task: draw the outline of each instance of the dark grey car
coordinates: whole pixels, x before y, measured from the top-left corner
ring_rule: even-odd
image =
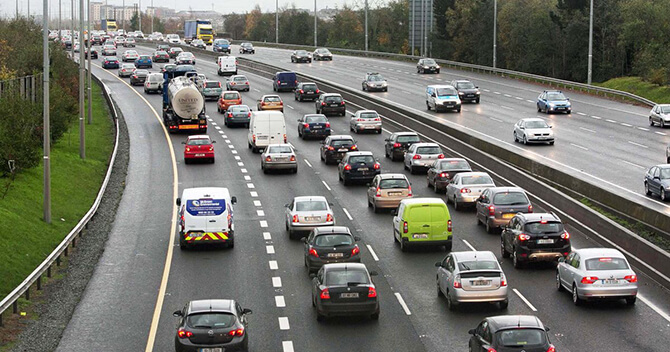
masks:
[[[251,109],[246,105],[232,105],[225,111],[224,116],[224,124],[229,127],[236,125],[243,125],[248,128],[249,126],[251,114]]]
[[[427,173],[427,187],[433,187],[436,193],[445,192],[449,181],[457,174],[463,172],[471,172],[472,170],[469,164],[465,159],[459,158],[447,158],[436,161]]]
[[[374,320],[378,320],[380,311],[376,288],[370,277],[377,274],[373,272],[369,272],[363,263],[337,263],[335,264],[325,264],[313,278],[312,285],[312,304],[316,308],[317,320],[321,321],[330,316],[368,315]]]
[[[179,319],[175,336],[175,351],[180,352],[197,352],[206,350],[211,351],[217,350],[222,351],[247,351],[249,342],[247,328],[248,322],[246,317],[253,312],[249,309],[243,309],[237,301],[226,299],[205,299],[190,301],[182,310],[174,311],[173,316]]]
[[[344,226],[333,226],[331,227],[318,227],[312,230],[308,237],[301,238],[304,244],[304,261],[309,273],[318,271],[324,264],[335,263],[353,262],[360,263],[360,248],[355,242],[361,239],[352,235],[350,229]]]
[[[142,85],[146,81],[148,74],[149,76],[149,71],[145,69],[135,69],[132,74],[130,78],[130,85],[133,86],[138,84]]]
[[[644,180],[644,184],[645,194],[649,196],[653,194],[659,195],[662,201],[666,201],[668,198],[668,193],[670,190],[670,164],[660,164],[649,169],[645,175]]]
[[[479,88],[469,81],[467,80],[453,80],[450,84],[455,87],[458,92],[460,98],[462,102],[470,102],[478,104],[480,103],[480,92]]]
[[[528,197],[523,189],[516,187],[495,187],[484,190],[476,202],[476,215],[478,224],[483,223],[486,227],[487,233],[492,233],[501,227],[508,224],[510,219],[517,213],[533,213],[533,207]]]

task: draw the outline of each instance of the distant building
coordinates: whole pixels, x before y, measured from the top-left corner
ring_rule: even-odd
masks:
[[[92,25],[96,24],[101,22],[102,16],[102,11],[103,3],[101,2],[91,2],[90,5],[91,6],[90,11],[90,16],[92,21]]]
[[[152,17],[156,17],[161,19],[165,19],[173,17],[175,17],[175,10],[170,8],[164,7],[147,7],[146,11],[146,15]]]

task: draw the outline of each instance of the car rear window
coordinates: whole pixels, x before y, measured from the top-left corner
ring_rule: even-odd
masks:
[[[419,154],[441,154],[442,152],[440,148],[435,146],[428,146],[424,147],[418,147],[416,153]]]
[[[292,151],[290,147],[288,146],[271,146],[269,147],[268,148],[268,153],[292,153]]]
[[[456,84],[459,89],[474,89],[475,87],[473,83],[469,82],[460,82]]]
[[[233,314],[225,313],[202,313],[198,314],[188,315],[186,325],[192,328],[226,328],[231,326],[235,323],[236,319]]]
[[[324,211],[328,210],[328,206],[326,202],[324,201],[317,200],[314,200],[310,201],[302,201],[296,202],[296,211]]]
[[[596,271],[605,270],[622,270],[629,269],[627,262],[622,258],[603,257],[601,258],[597,258],[589,259],[585,261],[586,266],[586,270],[598,270]]]
[[[303,87],[303,89],[316,90],[317,88],[318,87],[314,84],[304,84]]]
[[[354,241],[351,235],[345,234],[328,234],[326,235],[320,235],[315,238],[314,243],[318,246],[335,247],[339,246],[352,245]]]
[[[220,83],[218,82],[206,82],[205,85],[206,88],[216,88],[220,87]]]
[[[342,98],[338,96],[329,96],[324,98],[324,102],[331,103],[338,103],[342,102]]]
[[[247,81],[247,78],[245,77],[236,77],[235,76],[234,81],[239,82],[243,81]]]
[[[150,56],[148,55],[143,55],[139,56],[140,59],[144,59],[147,60],[145,59],[150,59]]]
[[[469,170],[470,166],[466,161],[462,160],[442,160],[437,166],[437,168],[441,170]]]
[[[367,155],[363,155],[365,156],[353,156],[349,158],[348,162],[352,164],[365,163],[367,164],[374,163],[374,159],[373,156]]]
[[[497,261],[463,261],[458,263],[459,270],[463,271],[478,270],[498,270],[499,268]]]
[[[362,112],[364,113],[360,113],[359,117],[362,118],[377,118],[378,116],[379,115],[375,112]]]
[[[296,55],[305,56],[307,55],[307,52],[304,50],[298,50],[297,52],[296,50]]]
[[[151,82],[159,82],[163,80],[163,79],[162,75],[156,74],[152,74],[148,76],[148,80]]]
[[[505,347],[513,347],[520,348],[543,345],[546,343],[546,333],[542,330],[538,329],[518,328],[505,330],[497,332],[497,340],[500,341],[501,345]]]
[[[195,139],[189,139],[187,143],[187,145],[207,145],[211,144],[211,141],[209,139],[203,138],[197,138]]]
[[[489,184],[493,184],[493,180],[487,175],[476,175],[472,176],[466,176],[462,178],[462,184],[465,185],[476,185]]]
[[[310,123],[325,122],[323,123],[328,122],[327,118],[324,116],[309,116],[305,117],[305,122]]]
[[[554,101],[561,101],[566,100],[566,97],[561,93],[555,92],[551,92],[553,93],[547,93],[547,100]]]
[[[398,136],[397,138],[397,142],[400,143],[416,142],[420,142],[420,138],[418,136],[412,135],[409,135],[405,136]]]
[[[564,228],[562,223],[558,222],[535,222],[531,223],[528,223],[524,226],[526,231],[532,233],[553,233],[562,232]]]
[[[326,272],[325,284],[330,286],[335,285],[347,285],[348,283],[369,284],[367,272],[361,270],[351,269],[350,268],[347,270],[330,270]]]
[[[506,192],[502,193],[496,193],[493,199],[493,204],[498,205],[524,205],[529,203],[529,201],[525,194],[521,192]]]
[[[224,95],[224,99],[226,100],[230,100],[239,99],[239,94],[235,93],[225,93]]]
[[[407,189],[409,186],[407,180],[403,179],[382,179],[379,185],[380,189]]]
[[[354,141],[346,139],[342,139],[340,140],[333,140],[331,143],[333,147],[347,147],[352,145]]]
[[[282,81],[287,81],[296,80],[296,76],[295,73],[279,73],[277,76],[278,79]]]
[[[268,96],[270,97],[265,97],[264,101],[267,102],[281,102],[281,99],[279,97],[275,96]]]
[[[236,105],[229,108],[229,110],[233,112],[248,112],[249,110],[250,109],[246,106],[240,105]]]

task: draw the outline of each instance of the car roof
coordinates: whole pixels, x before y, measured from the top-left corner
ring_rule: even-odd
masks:
[[[182,200],[191,199],[198,199],[207,196],[213,198],[222,198],[226,199],[230,198],[230,194],[228,189],[223,187],[198,187],[194,188],[187,188],[182,191]]]
[[[363,270],[367,271],[367,268],[365,264],[361,263],[331,263],[329,264],[325,264],[323,267],[324,271],[333,270],[342,270],[346,269],[359,270]]]
[[[339,233],[338,234],[344,233],[352,235],[351,234],[351,232],[349,228],[345,226],[330,226],[326,227],[317,227],[313,230],[315,234],[316,235]]]
[[[323,196],[298,196],[294,197],[294,202],[313,201],[323,201],[327,203],[327,199]]]
[[[540,121],[544,122],[545,120],[541,118],[524,118],[519,121],[522,121],[526,122],[535,121]]]
[[[412,204],[445,204],[445,203],[441,198],[429,197],[419,197],[417,198],[408,198],[401,200],[401,203],[403,203],[407,205]]]
[[[270,147],[280,146],[281,147],[288,147],[292,149],[292,145],[287,143],[274,143],[276,144],[272,144],[268,145],[268,149]]]
[[[517,192],[521,192],[525,194],[525,190],[519,187],[492,187],[488,189],[494,194],[501,193]]]
[[[466,83],[471,81],[468,80],[455,80],[452,82],[461,83]]]
[[[542,92],[547,93],[562,93],[562,91],[560,90],[545,90]]]
[[[227,299],[206,299],[204,300],[196,300],[189,302],[187,314],[193,314],[211,312],[221,312],[234,313],[234,301]]]
[[[345,139],[349,140],[353,140],[354,138],[352,136],[348,135],[331,135],[330,138],[332,140]]]
[[[281,97],[279,95],[275,94],[266,94],[261,97],[261,99],[264,99],[268,97],[277,97],[281,99]],[[234,92],[239,94],[239,92],[235,91],[226,91],[229,92]]]
[[[363,113],[378,113],[374,110],[368,109],[360,109],[362,110],[358,110],[357,109],[356,114]]]
[[[187,137],[188,140],[195,139],[210,139],[209,135],[191,135]]]
[[[587,259],[599,257],[609,257],[626,258],[619,250],[612,248],[608,248],[600,247],[598,248],[589,248],[575,249],[572,251],[579,254],[582,259]]]
[[[463,251],[461,252],[453,252],[450,254],[454,255],[457,261],[471,261],[486,260],[490,260],[497,261],[496,256],[490,251]]]
[[[454,89],[456,88],[452,85],[448,84],[445,84],[441,85],[428,85],[428,87],[436,89],[441,88],[450,88]]]
[[[402,179],[407,180],[407,178],[404,174],[400,173],[388,173],[384,174],[379,174],[380,179]]]
[[[525,218],[527,222],[535,222],[543,220],[561,222],[560,218],[559,218],[553,214],[549,213],[519,213],[518,216],[521,216]]]
[[[408,135],[417,136],[419,135],[415,132],[403,131],[405,132],[394,132],[393,134],[397,135],[398,136],[404,136]]]
[[[657,164],[659,165],[654,165],[657,167],[662,169],[666,169],[670,168],[670,164]]]
[[[321,97],[334,96],[341,97],[341,94],[337,93],[325,93],[321,95],[323,96]]]
[[[347,152],[346,155],[351,156],[373,156],[373,153],[369,151],[349,151],[351,152]]]
[[[464,172],[457,174],[457,175],[461,177],[470,176],[490,176],[488,173],[484,172]]]
[[[537,317],[528,315],[504,315],[500,316],[495,316],[487,318],[490,327],[493,332],[497,332],[499,330],[511,328],[539,328],[544,330],[544,326],[541,321]]]
[[[440,146],[436,143],[426,142],[422,142],[418,143],[414,143],[413,146],[422,147],[438,147]]]

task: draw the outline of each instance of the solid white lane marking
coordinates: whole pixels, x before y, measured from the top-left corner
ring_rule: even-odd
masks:
[[[282,287],[282,282],[281,277],[272,277],[272,283],[274,288],[278,288]]]
[[[632,125],[625,123],[621,123],[622,126],[628,127],[632,127]]]
[[[662,132],[656,131],[655,132],[655,133],[663,136],[666,136],[667,134]]]
[[[289,330],[290,328],[288,317],[280,317],[278,318],[280,330]]]
[[[269,266],[271,270],[278,270],[278,264],[276,260],[271,260],[273,261],[269,261]]]
[[[346,208],[342,208],[344,212],[350,221],[354,220],[353,219],[349,212]]]
[[[575,147],[579,148],[583,150],[588,151],[589,149],[583,146],[572,143],[569,144]]]
[[[331,189],[326,182],[322,180],[323,185],[327,188],[327,190],[331,191]]]
[[[242,173],[247,173],[247,169],[243,168],[241,170]]]
[[[371,246],[372,245],[368,245],[370,244],[366,245],[370,253],[375,261],[379,261],[379,258]]]
[[[251,177],[247,175],[245,175],[244,178],[246,181],[250,181],[251,179]]]
[[[641,169],[646,169],[646,167],[630,162],[622,159],[618,159],[622,162]]]
[[[257,209],[257,216],[265,216],[265,215],[264,211],[259,209],[258,211]]]
[[[394,293],[396,297],[404,311],[406,315],[411,315],[411,312],[408,307],[401,295],[400,293],[396,292]]]
[[[472,251],[476,251],[476,250],[467,240],[463,239],[462,240]]]
[[[284,296],[275,296],[275,301],[276,307],[282,308],[287,306],[286,305],[285,301]]]
[[[588,129],[583,127],[579,127],[580,129],[588,132],[595,133],[597,132],[594,130]]]
[[[513,290],[517,295],[532,311],[537,312],[537,309],[521,294],[517,289],[513,289]]]
[[[261,228],[267,228],[268,226],[268,224],[266,220],[260,220],[259,223]]]
[[[587,116],[587,114],[580,112],[576,112],[577,114],[583,116]]]
[[[269,232],[263,232],[263,234],[264,240],[268,241],[272,239],[271,237],[271,233]]]
[[[306,159],[303,159],[306,164],[311,168],[312,168],[312,164]]]
[[[255,187],[256,186],[252,183],[247,183],[247,187],[250,189],[254,189]]]
[[[254,200],[253,203],[254,201],[254,206],[260,207],[261,205],[261,201],[259,200]],[[247,177],[249,176],[244,176]]]
[[[254,191],[251,191],[250,193],[251,197],[258,197],[258,193]]]
[[[670,322],[670,315],[669,315],[654,304],[645,297],[638,293],[637,298],[639,299],[657,313],[669,322]]]
[[[269,254],[275,254],[275,250],[273,245],[269,245],[267,246],[266,247],[266,253]]]
[[[641,147],[646,149],[650,148],[648,146],[634,142],[630,141],[628,141],[628,143],[633,145]]]

